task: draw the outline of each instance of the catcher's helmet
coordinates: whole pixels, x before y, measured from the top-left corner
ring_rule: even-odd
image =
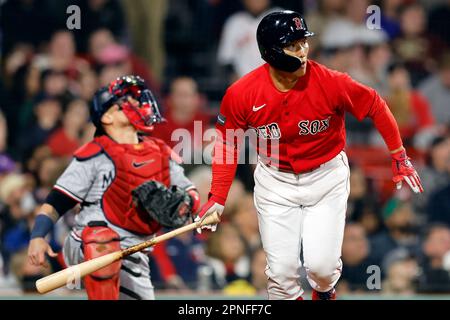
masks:
[[[283,71],[292,72],[296,71],[302,65],[298,58],[285,54],[283,48],[290,44],[292,42],[307,37],[313,36],[315,34],[309,31],[303,17],[297,12],[286,10],[271,13],[265,16],[259,24],[257,30],[257,40],[262,59],[263,59],[275,68]]]
[[[143,79],[138,76],[130,75],[121,77],[113,81],[106,87],[101,88],[95,93],[91,109],[91,120],[98,129],[102,129],[101,119],[102,115],[112,106],[117,103],[125,114],[133,126],[139,131],[147,133],[153,131],[153,124],[162,122],[164,120],[161,116],[157,102],[150,90],[147,87]],[[127,99],[129,96],[140,102],[138,107],[133,106]]]

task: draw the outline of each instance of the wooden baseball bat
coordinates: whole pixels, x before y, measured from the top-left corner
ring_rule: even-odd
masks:
[[[206,225],[219,223],[220,219],[219,214],[216,212],[204,219],[176,229],[146,241],[122,250],[110,253],[106,255],[86,261],[76,265],[67,268],[40,279],[36,281],[36,287],[39,293],[43,294],[63,286],[70,284],[74,281],[79,280],[83,277],[111,264],[112,263],[137,252],[184,233]]]

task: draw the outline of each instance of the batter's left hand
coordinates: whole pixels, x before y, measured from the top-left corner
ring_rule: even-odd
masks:
[[[423,191],[422,183],[418,174],[410,161],[410,158],[406,154],[406,150],[402,150],[391,155],[392,157],[392,162],[393,180],[396,185],[397,189],[401,189],[403,180],[407,182],[407,183],[415,193],[422,193]]]
[[[198,216],[193,220],[196,222],[204,219],[208,216],[216,212],[221,216],[224,210],[224,205],[220,203],[224,203],[225,202],[220,199],[216,198],[215,196],[211,196],[206,204],[203,205],[200,210]],[[217,227],[217,223],[213,225],[206,225],[196,229],[199,234],[201,234],[201,230],[204,229],[209,229],[213,232],[215,232]]]

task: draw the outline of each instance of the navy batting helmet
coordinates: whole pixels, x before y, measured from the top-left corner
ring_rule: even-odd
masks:
[[[106,111],[117,102],[120,107],[132,124],[137,129],[142,132],[149,132],[153,130],[153,124],[161,122],[164,120],[161,116],[157,102],[150,90],[147,87],[143,79],[138,76],[131,75],[117,78],[106,87],[101,88],[95,93],[91,109],[91,120],[98,129],[102,129],[101,118]],[[131,97],[139,102],[138,108],[127,101],[127,97]]]
[[[257,39],[258,45],[262,58],[272,66],[277,69],[288,72],[295,72],[301,65],[300,59],[286,54],[284,53],[283,48],[295,41],[307,37],[313,36],[315,34],[309,31],[303,17],[297,12],[287,10],[285,11],[274,12],[265,16],[259,24],[257,30]]]

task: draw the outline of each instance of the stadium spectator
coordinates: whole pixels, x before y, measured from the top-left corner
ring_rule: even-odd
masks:
[[[81,135],[85,126],[89,120],[89,110],[88,106],[84,100],[74,100],[68,105],[67,109],[62,118],[62,127],[56,130],[51,134],[46,142],[50,149],[53,155],[60,157],[71,157],[76,150],[82,145],[81,140]]]
[[[405,62],[407,68],[411,75],[412,86],[416,87],[421,80],[428,76],[435,59],[439,53],[439,48],[434,39],[428,34],[426,29],[427,19],[425,11],[422,5],[417,2],[412,2],[401,8],[400,19],[401,32],[400,36],[393,41],[393,47],[396,54],[399,59]]]
[[[27,178],[24,175],[16,173],[10,173],[2,179],[0,187],[0,200],[4,205],[0,215],[0,248],[5,270],[9,272],[9,264],[13,255],[27,248],[29,240],[29,224],[32,223],[32,215],[35,205],[35,201],[27,182]]]
[[[344,235],[344,239],[342,249],[342,260],[346,267],[342,269],[342,274],[338,290],[341,292],[364,292],[369,290],[367,285],[368,271],[368,266],[375,265],[375,261],[370,257],[370,244],[365,231],[362,225],[358,223],[348,223],[345,228]]]
[[[425,293],[446,293],[450,292],[450,267],[446,261],[448,261],[450,256],[450,230],[448,226],[437,224],[433,225],[430,225],[425,236],[425,239],[422,247],[424,256],[421,265],[423,271],[418,283],[418,292]]]
[[[30,123],[27,130],[23,132],[19,135],[20,141],[20,149],[24,158],[28,160],[34,149],[45,142],[53,131],[57,126],[62,114],[62,107],[59,101],[53,98],[48,98],[37,102],[34,107],[34,114],[36,119],[35,123]]]
[[[427,100],[417,91],[412,89],[409,72],[403,64],[399,63],[392,63],[388,69],[388,91],[385,99],[398,124],[402,137],[406,145],[411,145],[413,137],[420,133],[420,131],[428,128],[434,125],[434,119]]]
[[[254,206],[253,200],[253,196],[247,193],[242,195],[237,205],[236,211],[232,217],[231,222],[236,226],[244,241],[246,246],[247,252],[251,254],[251,253],[262,245],[259,233],[259,229],[257,216],[257,212]]]
[[[235,281],[242,280],[249,281],[250,275],[250,257],[246,255],[244,243],[237,229],[231,223],[224,223],[216,232],[209,235],[206,245],[206,262],[212,269],[213,288],[218,289],[224,289]]]
[[[201,159],[203,152],[203,132],[210,127],[210,116],[206,113],[207,105],[204,97],[199,93],[197,84],[195,80],[189,77],[178,77],[172,81],[169,94],[166,100],[165,110],[162,115],[167,121],[161,124],[157,127],[152,135],[165,141],[171,146],[178,155],[180,155],[186,164],[192,164],[195,159]]]
[[[251,285],[255,288],[255,293],[266,296],[267,294],[266,287],[267,289],[267,275],[265,274],[266,264],[267,266],[266,256],[264,251],[261,247],[253,251],[251,262]]]
[[[318,0],[317,3],[317,9],[312,11],[307,12],[305,19],[308,23],[308,29],[313,30],[317,37],[311,37],[308,41],[310,48],[309,55],[314,56],[316,50],[320,44],[320,36],[329,22],[337,18],[341,18],[344,12],[345,6],[345,1],[341,0]]]
[[[199,165],[189,172],[188,177],[196,187],[199,194],[200,199],[202,203],[208,199],[208,194],[211,182],[212,177],[211,172],[211,168],[205,165]]]
[[[430,146],[426,156],[426,166],[418,170],[421,177],[424,189],[424,192],[419,196],[414,198],[414,204],[419,213],[424,214],[426,213],[426,207],[429,202],[430,197],[434,192],[443,188],[450,184],[450,137],[440,136],[434,138]],[[430,214],[434,214],[431,211]]]
[[[398,248],[404,248],[408,250],[413,254],[417,254],[419,249],[418,226],[418,221],[417,216],[413,209],[412,204],[406,201],[395,198],[391,198],[385,205],[383,209],[383,215],[384,223],[387,229],[379,233],[371,238],[371,258],[374,260],[376,264],[381,265],[386,255],[391,251]]]
[[[131,40],[132,47],[137,55],[145,60],[147,65],[151,66],[155,77],[159,83],[162,79],[165,64],[165,52],[163,44],[164,26],[164,20],[166,16],[169,5],[169,1],[165,0],[155,0],[151,1],[143,0],[122,0],[127,19],[126,20]]]
[[[407,249],[401,248],[392,251],[387,255],[383,268],[386,274],[386,277],[381,286],[382,293],[386,295],[391,295],[396,297],[400,295],[413,295],[416,291],[417,279],[420,273],[418,262],[415,257],[410,254]]]
[[[263,61],[260,56],[256,39],[256,29],[263,16],[271,12],[270,7],[270,0],[243,0],[245,10],[236,13],[229,17],[225,23],[219,44],[217,59],[218,63],[229,68],[232,75],[231,79],[239,78],[255,68],[263,64]]]
[[[38,203],[44,203],[47,196],[56,182],[56,180],[66,167],[69,161],[53,156],[49,156],[44,158],[38,163],[36,172],[32,172],[36,175],[36,185],[33,193],[35,198]]]
[[[14,170],[15,166],[14,162],[13,161],[6,152],[7,147],[7,143],[8,127],[7,122],[2,112],[0,110],[0,179],[3,174],[4,174]]]
[[[76,95],[81,99],[82,99],[86,102],[90,102],[91,101],[93,97],[95,92],[99,86],[98,85],[98,78],[96,74],[93,70],[89,69],[88,69],[81,73],[77,83],[76,91]]]
[[[2,53],[4,55],[8,54],[15,45],[21,43],[27,43],[32,45],[37,48],[42,42],[46,41],[54,29],[53,17],[52,13],[48,10],[48,6],[41,1],[35,0],[19,0],[17,1],[6,1],[6,3],[2,3],[2,17],[0,27],[2,31],[3,38]]]
[[[369,4],[368,0],[351,0],[346,3],[345,9],[342,16],[336,16],[328,22],[322,33],[318,35],[323,52],[321,52],[321,60],[329,67],[342,72],[346,72],[356,80],[368,85],[373,86],[377,81],[374,77],[374,72],[367,60],[367,52],[372,47],[381,45],[386,42],[388,38],[385,32],[379,29],[368,29],[366,23],[366,11]],[[366,144],[369,139],[373,127],[370,120],[358,121],[353,117],[346,117],[346,123],[348,142],[350,144]]]
[[[450,96],[450,51],[446,51],[439,60],[437,72],[422,82],[419,87],[419,91],[425,96],[430,103],[433,115],[437,122],[442,125],[448,125],[450,122],[450,110],[449,106]]]
[[[205,262],[204,243],[191,233],[186,233],[169,240],[164,244],[164,250],[165,250],[174,270],[174,274],[166,279],[165,287],[169,289],[174,289],[193,290],[197,289],[198,281],[199,267]]]
[[[369,190],[368,182],[362,169],[355,165],[351,165],[350,182],[350,192],[347,207],[347,218],[349,221],[356,222],[363,227],[365,231],[369,236],[378,233],[382,228],[382,222],[379,216],[378,211],[379,204],[377,200],[377,193]]]
[[[110,30],[113,35],[118,38],[121,38],[125,36],[125,19],[121,1],[117,0],[80,0],[80,10],[83,15],[83,26],[80,32],[76,32],[77,36],[77,45],[81,53],[87,52],[88,42],[89,36],[95,31],[102,28]]]
[[[159,95],[160,87],[159,82],[155,79],[149,66],[144,60],[129,50],[129,48],[124,45],[117,42],[110,30],[102,28],[93,32],[89,39],[89,51],[87,57],[94,69],[99,70],[106,65],[123,65],[128,71],[124,72],[132,73],[141,76],[148,84],[154,94]]]
[[[380,43],[367,47],[367,54],[368,69],[371,75],[371,81],[370,85],[372,85],[374,89],[382,95],[382,96],[386,94],[387,86],[387,70],[391,60],[392,60],[393,56],[392,50],[388,42],[380,42]]]
[[[401,6],[404,1],[402,0],[385,0],[381,2],[381,27],[388,35],[390,39],[395,39],[400,33],[400,28],[399,17],[398,13]]]
[[[346,5],[343,16],[338,16],[327,24],[320,36],[321,46],[326,49],[347,48],[357,45],[372,45],[387,41],[387,36],[384,31],[377,29],[370,30],[366,25],[366,11],[370,1],[364,0],[352,0],[345,3]]]
[[[73,33],[68,30],[61,29],[54,32],[48,45],[48,51],[34,56],[32,63],[33,67],[41,71],[41,72],[48,69],[61,72],[65,72],[70,79],[75,79],[80,71],[88,67],[87,61],[77,56],[76,47]]]
[[[450,196],[449,198],[450,190],[450,182],[445,187],[438,189],[430,196],[428,201],[427,208],[428,220],[431,222],[437,222],[445,224],[450,227]],[[450,168],[448,168],[447,171],[450,172]]]
[[[438,37],[446,43],[447,47],[450,47],[450,30],[448,26],[448,21],[450,21],[450,1],[442,1],[438,3],[430,10],[428,17],[428,29],[430,33]]]

